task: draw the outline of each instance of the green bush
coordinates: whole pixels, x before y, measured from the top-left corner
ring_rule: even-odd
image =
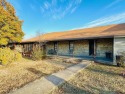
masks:
[[[44,49],[42,48],[37,47],[33,49],[32,54],[32,59],[35,60],[41,60],[45,58],[46,58],[46,54]]]
[[[19,52],[11,50],[8,48],[0,48],[0,62],[2,65],[6,65],[12,62],[20,60],[22,57],[22,56]]]

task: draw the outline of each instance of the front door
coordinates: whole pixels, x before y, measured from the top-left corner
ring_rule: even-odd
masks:
[[[89,40],[89,54],[90,56],[94,55],[94,40]]]

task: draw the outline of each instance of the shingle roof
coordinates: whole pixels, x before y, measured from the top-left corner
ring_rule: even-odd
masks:
[[[81,29],[68,31],[62,32],[57,32],[49,33],[42,35],[41,36],[32,38],[27,40],[23,40],[22,42],[32,42],[41,41],[39,40],[44,41],[51,41],[60,40],[64,40],[79,39],[83,39],[92,38],[107,37],[121,36],[122,34],[122,36],[125,35],[125,23],[121,24],[119,24],[104,26],[97,27],[91,28]]]

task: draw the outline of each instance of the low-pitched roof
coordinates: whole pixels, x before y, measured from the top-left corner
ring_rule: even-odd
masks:
[[[89,28],[74,30],[62,32],[57,32],[49,33],[36,37],[26,40],[21,41],[24,42],[30,42],[45,41],[49,41],[64,40],[70,40],[74,39],[72,40],[79,39],[84,39],[93,38],[108,37],[120,36],[123,35],[121,36],[125,35],[125,23],[121,24],[119,24],[104,26],[97,27],[91,28]]]

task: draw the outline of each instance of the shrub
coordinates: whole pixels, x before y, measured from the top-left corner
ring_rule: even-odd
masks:
[[[32,59],[35,60],[41,60],[45,58],[46,58],[46,54],[44,49],[42,48],[37,47],[33,49],[32,54]]]
[[[4,49],[0,48],[0,62],[2,65],[6,65],[12,62],[20,60],[22,57],[22,55],[18,52],[11,50],[8,48],[2,48]]]
[[[22,54],[18,53],[20,52],[15,52],[15,57],[14,58],[15,60],[13,61],[18,61],[22,59]]]

